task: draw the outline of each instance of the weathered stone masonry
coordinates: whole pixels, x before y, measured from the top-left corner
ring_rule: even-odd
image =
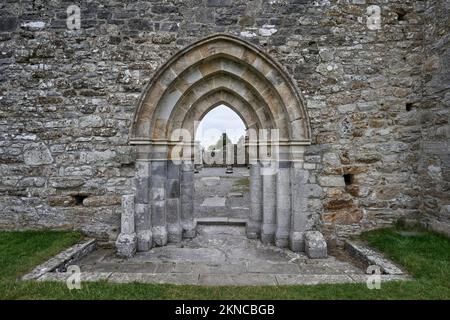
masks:
[[[153,179],[151,174],[161,172],[156,163],[150,167],[141,159],[139,147],[129,144],[133,118],[145,88],[163,64],[183,48],[214,34],[229,34],[254,44],[282,66],[304,98],[311,129],[312,144],[304,148],[303,171],[291,176],[291,185],[298,193],[296,206],[306,213],[306,221],[298,222],[306,228],[321,230],[329,241],[337,241],[366,229],[388,225],[400,218],[424,221],[434,228],[448,232],[450,223],[449,204],[449,45],[449,1],[371,1],[367,0],[339,1],[278,0],[270,1],[193,0],[189,1],[3,1],[0,5],[0,223],[1,229],[47,228],[78,229],[105,241],[115,241],[120,231],[122,196],[136,193],[134,208],[136,213],[148,210],[149,197],[157,197],[158,179]],[[380,5],[382,14],[382,30],[371,31],[366,27],[367,7],[372,4]],[[66,27],[66,9],[71,3],[81,7],[81,31],[69,31]],[[145,249],[148,225],[157,226],[161,221],[145,221],[146,214],[136,214],[145,220],[135,220],[138,248]],[[174,199],[188,197],[192,189],[182,188],[186,194],[164,194],[165,206],[176,205]],[[170,182],[183,186],[190,185],[189,176],[175,174]],[[176,221],[167,216],[167,225],[172,236],[179,234]],[[190,167],[173,168],[165,167],[165,174],[191,171]],[[151,185],[142,184],[141,177],[150,177]]]

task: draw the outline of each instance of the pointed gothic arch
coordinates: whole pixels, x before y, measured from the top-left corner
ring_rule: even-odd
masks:
[[[143,92],[135,112],[130,131],[129,143],[137,146],[138,154],[136,166],[134,206],[135,238],[126,237],[127,243],[144,252],[154,245],[162,246],[169,242],[179,242],[182,238],[195,236],[196,223],[193,217],[193,164],[190,156],[179,163],[170,158],[170,151],[180,140],[171,136],[174,130],[183,128],[192,133],[192,144],[195,133],[195,125],[212,107],[222,104],[229,106],[241,117],[248,128],[263,129],[279,129],[278,169],[275,174],[265,174],[267,163],[257,159],[251,163],[250,178],[251,213],[247,226],[248,238],[259,238],[264,242],[272,242],[281,247],[290,246],[291,250],[300,251],[303,246],[303,234],[307,229],[305,203],[296,179],[302,174],[304,146],[311,144],[311,129],[304,101],[293,82],[280,65],[259,48],[235,36],[220,34],[205,38],[181,50],[161,66]]]
[[[285,131],[284,140],[306,145],[311,143],[311,132],[308,116],[303,99],[290,78],[278,63],[255,46],[234,36],[226,35],[215,35],[199,41],[183,49],[165,63],[157,72],[146,88],[140,100],[133,119],[130,137],[130,143],[149,143],[154,140],[169,140],[167,133],[167,128],[172,120],[171,115],[179,109],[187,111],[191,106],[185,100],[195,100],[200,94],[209,92],[219,85],[233,92],[239,97],[248,102],[258,101],[263,111],[274,119],[279,130]]]

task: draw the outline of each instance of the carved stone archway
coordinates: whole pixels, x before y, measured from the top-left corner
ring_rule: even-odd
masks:
[[[173,147],[181,142],[171,134],[177,129],[187,129],[194,138],[195,125],[212,107],[222,104],[229,106],[241,117],[248,128],[261,129],[278,129],[279,143],[276,174],[265,174],[267,163],[256,157],[251,159],[250,176],[251,213],[247,226],[248,238],[259,238],[266,243],[274,243],[282,248],[288,246],[295,251],[301,251],[303,247],[303,234],[306,230],[305,201],[298,184],[302,182],[303,154],[304,146],[311,144],[311,132],[307,112],[302,98],[290,78],[272,58],[252,44],[230,35],[215,35],[197,42],[180,51],[160,68],[143,93],[135,113],[130,134],[130,144],[137,146],[138,152],[136,167],[134,205],[129,204],[124,210],[134,216],[135,228],[127,228],[127,235],[122,231],[117,242],[119,251],[121,246],[126,248],[122,252],[147,251],[154,245],[161,246],[171,242],[179,242],[184,237],[194,237],[196,226],[193,216],[193,165],[191,156],[182,158],[180,162],[174,162],[170,155]]]

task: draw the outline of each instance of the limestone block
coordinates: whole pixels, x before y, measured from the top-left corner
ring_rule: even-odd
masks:
[[[176,165],[173,161],[169,161],[167,165],[167,178],[170,179],[174,179],[179,180],[180,178],[180,169],[181,165],[177,164]]]
[[[135,254],[137,246],[137,237],[135,233],[129,234],[121,233],[118,237],[116,241],[116,244],[117,254],[119,257],[128,258],[132,257]]]
[[[173,224],[169,224],[167,228],[168,238],[167,242],[168,241],[170,243],[180,243],[182,239],[182,228],[180,223],[175,223]]]
[[[179,179],[167,179],[166,182],[166,197],[170,199],[171,198],[179,198],[180,196],[180,183]]]
[[[331,166],[340,166],[341,164],[340,158],[335,154],[337,153],[328,152],[323,155],[323,164]]]
[[[150,228],[151,223],[150,218],[151,213],[150,212],[150,205],[146,204],[135,203],[135,229],[138,234],[141,230],[149,230]]]
[[[91,127],[102,127],[103,125],[103,120],[100,116],[96,115],[88,115],[90,116],[85,116],[80,118],[79,126],[82,128]]]
[[[67,207],[70,206],[74,206],[76,205],[76,201],[74,197],[68,196],[52,196],[48,197],[47,201],[50,206],[63,206]]]
[[[151,222],[153,226],[164,226],[166,223],[166,202],[167,201],[164,200],[160,201],[153,201],[152,205],[151,206]]]
[[[309,258],[313,259],[317,259],[326,258],[327,256],[327,245],[325,239],[322,234],[318,231],[307,231],[305,234],[305,251]]]
[[[136,203],[144,204],[148,204],[149,200],[149,194],[150,196],[149,189],[149,179],[150,178],[147,177],[143,178],[135,178],[136,192]]]
[[[182,171],[180,184],[181,186],[180,192],[180,196],[181,204],[180,202],[181,212],[181,216],[183,220],[187,222],[192,220],[194,204],[193,199],[193,188],[192,188],[194,181],[193,165],[185,161],[182,166]],[[185,230],[184,226],[182,230]]]
[[[137,251],[144,252],[150,250],[152,246],[152,232],[149,230],[142,230],[137,233]]]
[[[108,206],[112,206],[121,204],[121,196],[119,195],[106,195],[104,196],[90,196],[83,200],[83,205],[86,206],[93,207]]]
[[[246,233],[248,238],[251,239],[258,239],[260,235],[261,229],[261,221],[251,221],[251,220],[247,222],[246,227]]]
[[[297,185],[307,184],[309,179],[309,175],[310,175],[308,170],[304,170],[297,168],[296,168],[292,170],[293,178],[293,182],[296,186]]]
[[[121,234],[134,234],[135,232],[134,211],[134,195],[123,195],[122,198],[122,205],[121,226]]]
[[[179,205],[180,201],[178,198],[166,199],[166,219],[167,223],[168,241],[172,243],[177,243],[181,241],[182,237],[182,232],[180,212],[180,207]]]
[[[261,187],[262,183],[262,179],[260,173],[260,168],[259,164],[251,164],[250,167],[250,215],[249,220],[247,224],[247,230],[246,230],[248,238],[253,239],[259,238],[261,230],[262,215],[262,202],[263,204],[262,195],[262,189]]]
[[[159,161],[153,160],[151,163],[151,171],[150,175],[152,176],[152,180],[154,177],[158,177],[165,178],[167,173],[167,162],[165,161]]]
[[[275,237],[276,241],[275,242],[276,246],[281,247],[287,247],[289,242],[289,235],[291,223],[291,201],[290,178],[290,168],[280,168],[276,179],[276,221],[277,227]]]
[[[398,275],[403,274],[403,271],[386,258],[380,253],[368,247],[361,243],[348,240],[345,243],[345,249],[353,256],[360,260],[367,265],[372,265],[379,266],[383,274]]]
[[[167,228],[164,226],[156,226],[152,228],[153,239],[153,243],[157,246],[163,246],[167,244],[168,240]]]
[[[111,150],[107,150],[103,151],[86,151],[80,152],[79,161],[81,163],[91,164],[96,163],[98,164],[110,162],[114,161],[114,157],[116,156],[116,152]]]
[[[290,243],[289,244],[290,249],[295,252],[301,252],[305,250],[304,241],[304,236],[305,238],[304,232],[297,232],[293,231],[295,232],[291,232],[289,240]]]
[[[333,176],[320,176],[318,177],[319,183],[321,186],[328,187],[341,187],[345,186],[345,184],[343,176],[339,176],[335,175]]]
[[[49,150],[45,144],[41,142],[29,144],[25,146],[23,155],[24,159],[26,165],[40,165],[49,164],[53,163],[53,158]]]
[[[85,182],[86,181],[82,178],[74,177],[55,177],[49,179],[49,184],[52,188],[61,189],[67,189],[76,188],[82,186]]]
[[[180,200],[177,198],[166,199],[166,222],[170,224],[179,223],[180,219],[180,208],[179,204]]]
[[[275,177],[277,176],[271,175],[263,175],[263,222],[261,236],[261,241],[264,243],[272,243],[274,242],[276,227],[276,192]]]
[[[196,235],[196,222],[193,220],[185,220],[183,221],[182,222],[183,238],[194,238]]]

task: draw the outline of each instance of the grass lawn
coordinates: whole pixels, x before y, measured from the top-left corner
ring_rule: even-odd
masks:
[[[415,279],[411,281],[381,283],[381,290],[368,290],[364,284],[351,284],[304,286],[250,287],[211,287],[140,284],[114,284],[102,282],[90,283],[82,283],[82,290],[70,290],[62,283],[40,283],[31,281],[23,282],[16,279],[43,261],[81,239],[81,235],[73,232],[56,232],[50,231],[34,232],[0,232],[0,299],[450,299],[450,240],[442,236],[422,230],[417,235],[401,234],[398,229],[384,229],[366,233],[361,236],[373,246],[383,251],[394,260],[404,266]]]

